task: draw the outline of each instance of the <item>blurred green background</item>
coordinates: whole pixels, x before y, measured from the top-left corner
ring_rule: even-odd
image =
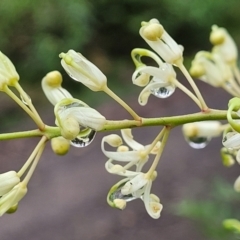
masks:
[[[63,72],[59,62],[58,54],[71,48],[82,53],[96,64],[109,78],[113,85],[119,78],[119,66],[129,67],[133,69],[130,57],[130,51],[135,47],[146,47],[145,43],[140,37],[138,33],[141,21],[147,21],[154,17],[159,19],[166,29],[176,41],[185,47],[185,56],[190,56],[199,50],[211,48],[208,39],[211,26],[215,24],[226,27],[239,43],[240,35],[238,30],[240,1],[236,0],[225,1],[221,0],[216,1],[210,0],[163,0],[159,1],[153,0],[114,0],[89,0],[60,0],[56,1],[42,0],[0,0],[0,50],[8,56],[13,61],[25,84],[38,84],[42,77],[48,72],[55,69]],[[68,82],[72,88],[80,90],[82,86],[69,81]]]

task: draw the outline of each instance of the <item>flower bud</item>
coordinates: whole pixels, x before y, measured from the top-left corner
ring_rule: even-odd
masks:
[[[164,29],[161,24],[156,23],[152,23],[152,24],[145,27],[142,33],[143,36],[148,40],[153,41],[157,41],[157,39],[161,38],[162,35],[164,31]]]
[[[65,138],[60,136],[61,137],[58,137],[51,139],[51,145],[53,152],[57,154],[58,155],[63,155],[67,154],[70,148],[70,141],[66,139]]]
[[[0,54],[0,91],[3,91],[5,85],[14,86],[19,80],[19,76],[14,66],[7,56],[5,56],[1,51]]]
[[[61,134],[65,139],[72,140],[75,138],[76,138],[80,131],[80,127],[78,122],[76,118],[69,116],[68,115],[61,123]]]
[[[102,91],[107,85],[107,80],[105,75],[93,64],[89,61],[82,55],[78,53],[73,50],[69,50],[65,55],[65,53],[61,53],[58,57],[62,58],[61,63],[63,67],[70,77],[75,80],[82,83],[93,91]]]
[[[53,71],[49,73],[42,79],[42,88],[47,99],[54,105],[55,105],[60,101],[65,98],[72,98],[72,96],[66,89],[62,88],[61,83],[62,85],[62,76],[60,72],[56,71]]]
[[[0,196],[2,196],[8,192],[15,186],[20,182],[20,178],[19,177],[15,171],[11,171],[1,174],[0,175]]]

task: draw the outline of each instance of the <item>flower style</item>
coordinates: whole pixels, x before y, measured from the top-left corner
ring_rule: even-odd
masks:
[[[14,66],[7,56],[0,52],[0,91],[4,91],[4,87],[7,85],[12,86],[14,86],[17,81],[19,81],[19,76]]]
[[[60,72],[56,71],[51,71],[53,72],[49,72],[42,80],[42,88],[47,98],[54,106],[60,101],[65,98],[72,98],[72,96],[66,89],[62,88],[61,83],[62,85],[62,76]]]
[[[219,53],[224,60],[229,64],[231,65],[236,63],[238,55],[237,47],[234,41],[225,28],[218,27],[217,25],[213,25],[212,27],[212,31],[210,35],[210,40],[211,42],[214,46],[213,51]]]
[[[27,188],[25,183],[21,182],[20,182],[12,188],[12,190],[4,194],[0,199],[0,216],[1,216],[7,212],[9,210],[11,210],[11,208],[15,208],[18,204],[19,201],[25,196],[27,192]]]
[[[182,54],[183,56],[183,48],[180,44],[179,46],[166,31],[157,19],[152,19],[148,22],[142,22],[142,26],[140,29],[140,33],[141,37],[145,40],[152,49],[158,53],[165,62],[176,65],[182,63],[183,59]]]
[[[93,91],[103,91],[107,84],[107,79],[105,75],[93,64],[85,58],[82,54],[78,53],[73,50],[70,50],[66,53],[62,53],[59,55],[61,59],[62,57],[61,63],[63,67],[70,77],[75,80],[82,83]]]
[[[94,109],[89,107],[88,105],[81,101],[77,99],[71,98],[65,98],[60,101],[55,107],[54,111],[56,118],[56,123],[61,129],[62,136],[67,139],[71,140],[77,137],[80,132],[80,126],[85,128],[89,128],[98,131],[102,129],[106,122],[106,118]]]

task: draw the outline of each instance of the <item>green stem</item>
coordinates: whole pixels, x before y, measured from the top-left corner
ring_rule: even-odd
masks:
[[[182,84],[176,79],[173,79],[172,81],[174,85],[175,85],[187,95],[198,105],[200,109],[202,108],[201,104],[198,98],[189,90]]]
[[[32,103],[31,99],[30,98],[22,88],[20,84],[17,81],[16,84],[14,86],[22,97],[34,115],[35,117],[35,121],[39,128],[40,129],[44,129],[45,125],[42,120],[37,111]]]
[[[38,129],[34,130],[25,131],[10,133],[4,133],[0,134],[0,141],[3,140],[7,140],[25,138],[40,137],[45,136],[49,139],[51,139],[55,137],[61,136],[61,132],[59,128],[60,127],[56,127],[46,126],[43,132]]]
[[[151,146],[150,144],[146,150],[145,154],[148,155],[152,150],[158,142],[158,140],[159,142],[165,132],[165,127],[164,127],[157,136],[151,144]]]
[[[204,111],[208,111],[208,108],[199,90],[189,73],[186,69],[184,65],[181,63],[178,65],[177,65],[184,75],[193,89],[195,93],[201,104],[201,109]]]
[[[169,128],[164,128],[165,132],[164,130],[164,135],[162,140],[161,145],[157,154],[150,168],[146,174],[146,178],[151,178],[151,177],[157,166],[161,157],[163,151],[167,142],[169,135],[171,129]]]
[[[46,137],[42,137],[42,138],[35,148],[32,153],[29,157],[28,159],[19,171],[18,174],[19,177],[23,177],[22,176],[25,172],[29,166],[32,162],[34,158],[39,151],[39,150],[42,146],[47,140],[47,138]]]
[[[106,86],[104,86],[106,87],[102,90],[111,97],[122,106],[125,110],[129,112],[129,114],[135,119],[133,120],[140,121],[141,118],[137,115],[133,109],[128,106],[130,105],[128,105],[120,98],[110,89]]]
[[[43,137],[40,142],[39,145],[39,147],[34,160],[27,174],[22,182],[26,184],[27,185],[34,172],[39,161],[45,147],[45,146],[47,139],[46,137]]]
[[[204,112],[195,113],[186,115],[174,116],[170,117],[150,118],[141,118],[141,122],[134,120],[109,121],[108,121],[100,132],[108,131],[113,130],[118,130],[128,128],[144,127],[151,126],[170,126],[171,128],[188,123],[201,121],[214,120],[227,120],[227,111],[221,110],[209,109],[209,111],[204,113]],[[49,139],[56,137],[61,136],[61,131],[59,127],[46,126],[43,132],[39,130],[40,129],[11,133],[6,133],[0,134],[0,140],[6,140],[23,138],[40,137],[45,136]],[[232,119],[239,119],[239,116],[234,112],[230,112]]]

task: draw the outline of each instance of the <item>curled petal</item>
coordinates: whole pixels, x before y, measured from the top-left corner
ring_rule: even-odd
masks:
[[[223,139],[222,144],[227,148],[240,148],[240,134],[235,132],[231,132],[227,133]]]
[[[134,150],[143,150],[144,148],[144,146],[133,139],[132,130],[130,129],[123,129],[122,128],[121,133],[125,142]]]
[[[159,218],[163,207],[161,203],[160,205],[160,201],[159,199],[156,195],[152,194],[150,194],[151,187],[152,185],[152,181],[149,181],[147,184],[144,192],[143,199],[146,210],[151,217],[155,219]]]
[[[49,73],[42,79],[42,88],[44,92],[44,93],[50,102],[54,105],[55,105],[60,101],[65,98],[72,98],[72,96],[66,89],[62,88],[61,84],[62,82],[62,77],[59,71],[53,71]]]
[[[234,185],[234,189],[236,192],[240,192],[240,175],[235,181]]]
[[[120,165],[116,164],[115,165],[113,164],[112,163],[113,160],[109,159],[105,164],[105,167],[106,169],[109,173],[118,175],[122,176],[131,177],[131,178],[137,175],[139,173],[132,171],[126,170],[125,168]]]

